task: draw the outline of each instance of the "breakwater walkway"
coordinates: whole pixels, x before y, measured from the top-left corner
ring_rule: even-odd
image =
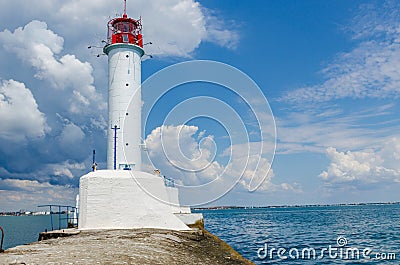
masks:
[[[106,264],[219,264],[254,264],[244,258],[223,241],[214,235],[203,229],[195,229],[188,231],[176,231],[156,229],[134,229],[132,230],[102,230],[77,232],[67,237],[53,238],[8,249],[0,255],[0,264]]]

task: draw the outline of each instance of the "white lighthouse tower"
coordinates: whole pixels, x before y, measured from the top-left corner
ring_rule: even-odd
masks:
[[[141,20],[136,20],[128,17],[126,13],[126,1],[125,3],[123,16],[113,19],[108,22],[108,33],[107,40],[108,44],[104,48],[104,53],[108,55],[109,91],[108,147],[107,152],[107,168],[115,170],[120,169],[141,171],[141,148],[142,144],[141,131],[141,58],[144,55]],[[129,128],[125,128],[124,124],[129,124]]]
[[[79,191],[79,229],[106,229],[157,228],[177,230],[185,230],[189,228],[186,224],[203,219],[201,214],[190,214],[190,208],[179,206],[178,189],[168,184],[156,169],[154,174],[141,171],[141,148],[142,144],[141,131],[141,58],[144,54],[143,45],[141,20],[136,20],[128,17],[126,13],[126,0],[122,17],[114,18],[108,22],[108,35],[107,42],[103,52],[108,55],[109,79],[109,96],[108,105],[109,109],[108,128],[107,170],[95,170],[81,177]]]

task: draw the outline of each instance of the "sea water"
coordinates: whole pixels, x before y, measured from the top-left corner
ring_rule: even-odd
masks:
[[[205,228],[225,241],[246,258],[258,264],[399,264],[400,258],[400,205],[395,205],[324,206],[246,209],[206,210],[202,210],[205,221]],[[39,232],[51,229],[51,220],[49,215],[45,216],[0,216],[0,224],[5,230],[5,235],[3,248],[8,248],[19,245],[37,241]],[[53,223],[54,229],[58,229],[58,215],[53,215]],[[61,224],[62,228],[67,226],[63,215]],[[366,251],[368,255],[362,255]]]
[[[225,241],[246,258],[257,264],[389,264],[399,264],[400,258],[400,204],[391,205],[324,206],[272,208],[215,210],[202,210],[205,222],[205,228]]]
[[[5,235],[4,236],[3,249],[5,249],[20,245],[29,243],[37,241],[39,236],[40,232],[48,231],[52,230],[52,220],[53,222],[53,229],[66,228],[67,226],[66,215],[53,214],[52,216],[48,215],[26,216],[0,216],[0,226],[3,227]]]

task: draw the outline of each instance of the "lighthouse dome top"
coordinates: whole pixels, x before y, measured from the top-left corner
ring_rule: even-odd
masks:
[[[128,17],[126,13],[126,3],[125,1],[124,12],[123,16],[112,19],[108,23],[108,27],[107,42],[110,44],[124,43],[137,45],[143,48],[143,38],[141,32],[142,29],[141,18],[137,20]]]

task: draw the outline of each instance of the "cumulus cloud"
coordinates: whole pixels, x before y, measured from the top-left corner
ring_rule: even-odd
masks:
[[[218,156],[216,148],[217,144],[214,140],[213,136],[207,135],[196,126],[181,125],[175,126],[170,125],[168,126],[164,125],[153,130],[146,138],[146,143],[150,160],[152,164],[152,168],[147,165],[148,170],[156,168],[160,169],[163,174],[173,179],[178,183],[185,186],[190,186],[203,185],[207,183],[211,183],[216,186],[208,187],[209,193],[225,192],[227,187],[237,184],[242,190],[253,191],[256,189],[260,191],[294,191],[298,192],[302,189],[298,186],[286,183],[280,184],[273,184],[271,180],[275,174],[271,168],[271,163],[267,158],[263,157],[263,151],[258,151],[268,149],[267,145],[260,149],[261,144],[258,142],[254,142],[247,144],[240,144],[230,147],[225,150]],[[226,164],[219,162],[220,156],[225,157],[229,156]],[[214,190],[215,187],[221,190]]]
[[[0,87],[0,137],[4,140],[21,141],[33,138],[44,137],[49,128],[46,122],[45,114],[39,110],[36,101],[31,92],[24,84],[13,80],[3,80]]]
[[[93,70],[91,65],[87,62],[82,62],[73,55],[68,54],[63,56],[59,59],[55,56],[62,51],[64,39],[47,28],[47,23],[35,20],[22,27],[17,28],[13,33],[8,30],[0,31],[0,41],[5,49],[15,53],[21,60],[26,62],[33,66],[37,72],[35,77],[49,82],[53,88],[61,90],[71,90],[68,98],[70,105],[70,111],[73,113],[79,113],[90,105],[94,107],[106,108],[106,104],[102,102],[102,97],[97,92],[93,84],[94,80],[92,74]]]
[[[204,15],[201,11],[199,2],[188,0],[181,1],[176,0],[172,1],[166,1],[161,5],[154,2],[145,4],[144,1],[139,1],[146,5],[151,5],[151,14],[150,9],[142,8],[144,28],[143,32],[145,38],[155,44],[150,45],[145,49],[151,54],[188,56],[192,51],[198,47],[206,35],[206,30],[204,18]]]
[[[199,2],[192,0],[176,0],[159,2],[155,0],[151,1],[139,0],[128,5],[140,7],[140,14],[143,18],[144,29],[143,31],[145,39],[154,43],[146,47],[146,51],[151,54],[170,56],[182,56],[187,57],[203,42],[210,42],[223,47],[231,48],[235,48],[238,42],[238,35],[234,29],[230,29],[224,20],[214,15],[208,10],[203,8]]]
[[[231,26],[230,22],[213,13],[211,9],[205,9],[199,2],[192,0],[171,0],[167,1],[149,0],[133,0],[128,2],[127,9],[128,15],[136,19],[142,16],[144,38],[146,42],[150,41],[154,44],[145,47],[147,53],[160,56],[176,56],[189,57],[201,42],[210,42],[223,47],[234,48],[238,42],[238,35],[235,27]],[[82,46],[93,45],[106,37],[106,22],[117,14],[121,14],[123,10],[123,2],[100,0],[95,4],[83,0],[61,1],[52,1],[32,0],[28,6],[21,1],[5,3],[0,11],[0,17],[15,21],[14,17],[9,16],[10,10],[14,10],[15,6],[20,6],[20,14],[24,14],[27,19],[33,20],[39,17],[46,18],[46,23],[53,25],[56,30],[64,36],[73,39]],[[35,10],[31,10],[30,6],[35,6]]]
[[[90,161],[78,162],[70,159],[68,160],[51,162],[53,161],[44,161],[35,167],[31,166],[27,160],[28,167],[21,170],[13,170],[9,171],[4,167],[0,167],[0,179],[10,179],[23,180],[36,181],[40,183],[49,183],[55,185],[77,187],[79,181],[79,177],[91,170],[90,169]],[[18,160],[17,163],[24,164],[23,161]],[[34,160],[36,158],[31,158]]]
[[[376,3],[376,5],[362,5],[358,15],[354,18],[353,25],[346,29],[351,33],[354,40],[358,41],[358,45],[351,51],[338,54],[333,62],[330,63],[322,72],[326,80],[320,84],[300,88],[289,92],[280,99],[290,103],[321,102],[345,98],[361,99],[366,98],[398,98],[400,94],[400,70],[397,63],[400,59],[400,38],[398,37],[400,30],[400,15],[394,11],[399,9],[399,2],[388,2]]]
[[[45,166],[45,167],[41,172],[42,175],[47,175],[45,174],[56,176],[54,177],[61,178],[66,177],[70,179],[74,178],[76,174],[73,174],[77,171],[81,171],[87,168],[84,163],[78,163],[70,161],[69,162],[68,160],[61,163],[55,164],[49,164]]]
[[[60,146],[63,150],[67,149],[68,150],[72,148],[76,145],[78,146],[83,142],[81,141],[85,138],[85,134],[80,127],[72,123],[68,123],[70,124],[65,125],[58,139],[60,144]]]
[[[212,137],[208,137],[202,138],[200,145],[197,141],[198,126],[192,126],[183,125],[175,126],[166,126],[164,125],[153,130],[146,138],[146,143],[148,150],[148,154],[154,167],[162,170],[163,174],[175,179],[184,185],[199,185],[213,180],[219,177],[223,171],[223,167],[216,161],[214,161],[215,153]]]
[[[32,210],[32,205],[50,204],[75,205],[74,201],[77,190],[66,186],[58,185],[53,185],[47,182],[41,183],[35,180],[7,179],[0,179],[0,205],[2,206],[2,210],[14,211],[19,209]]]
[[[391,138],[379,149],[373,150],[349,151],[341,152],[330,146],[326,151],[327,156],[330,161],[329,167],[318,176],[329,186],[332,185],[338,185],[344,187],[362,188],[365,187],[384,185],[390,185],[394,183],[400,183],[400,140],[397,138]]]
[[[45,56],[37,56],[41,49],[45,52],[50,52],[54,54],[60,53],[63,49],[64,39],[48,29],[46,23],[35,20],[26,25],[24,28],[20,27],[13,32],[11,32],[7,29],[1,32],[0,39],[3,43],[4,47],[9,50],[15,52],[20,59],[30,62],[35,66],[39,67],[42,63],[38,62]]]
[[[247,190],[254,191],[258,186],[258,190],[265,191],[272,190],[273,186],[271,180],[274,175],[269,159],[261,158],[256,155],[250,155],[249,157],[245,156],[246,157],[241,156],[233,158],[231,162],[227,167],[227,171],[226,174],[233,177],[243,172],[243,176],[239,179],[239,183]],[[246,165],[244,169],[242,165]]]

